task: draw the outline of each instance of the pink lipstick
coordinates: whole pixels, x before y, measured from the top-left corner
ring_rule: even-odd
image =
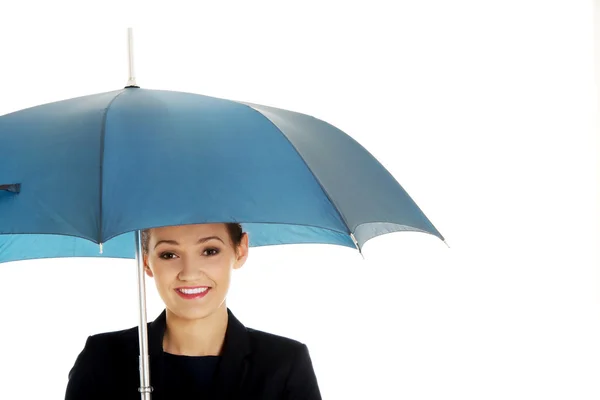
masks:
[[[183,287],[175,289],[176,293],[181,297],[188,300],[204,298],[212,288],[204,286],[200,286],[198,287]]]

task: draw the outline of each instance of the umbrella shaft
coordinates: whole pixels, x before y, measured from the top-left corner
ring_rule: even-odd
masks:
[[[140,359],[140,385],[139,390],[142,400],[151,400],[152,387],[150,385],[150,367],[148,346],[147,323],[146,303],[145,280],[142,241],[142,236],[140,231],[135,231],[135,237],[138,286],[139,314],[139,327],[138,331],[139,337]]]

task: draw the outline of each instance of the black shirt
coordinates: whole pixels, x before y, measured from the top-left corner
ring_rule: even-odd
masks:
[[[214,376],[220,360],[220,356],[194,356],[176,355],[164,352],[164,369],[166,378],[165,382],[167,387],[166,392],[173,395],[178,394],[183,394],[200,398],[211,390]]]

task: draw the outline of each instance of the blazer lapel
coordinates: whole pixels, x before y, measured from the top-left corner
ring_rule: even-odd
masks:
[[[150,384],[153,388],[152,399],[157,400],[166,399],[162,395],[165,388],[164,385],[164,366],[163,343],[163,339],[166,328],[166,310],[164,310],[154,321],[148,324],[148,342],[150,361]]]
[[[232,312],[228,308],[228,323],[219,366],[215,378],[215,383],[213,387],[213,398],[218,399],[233,399],[239,396],[241,385],[244,380],[247,369],[246,357],[251,351],[250,343],[247,330],[244,325],[236,319]]]

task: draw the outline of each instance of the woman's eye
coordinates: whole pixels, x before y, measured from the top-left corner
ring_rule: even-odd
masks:
[[[169,252],[163,252],[165,253],[161,253],[159,257],[162,259],[167,260],[173,259],[177,256],[173,253]]]
[[[204,252],[205,255],[209,256],[213,256],[219,253],[218,249],[210,248],[212,249],[206,249]]]

